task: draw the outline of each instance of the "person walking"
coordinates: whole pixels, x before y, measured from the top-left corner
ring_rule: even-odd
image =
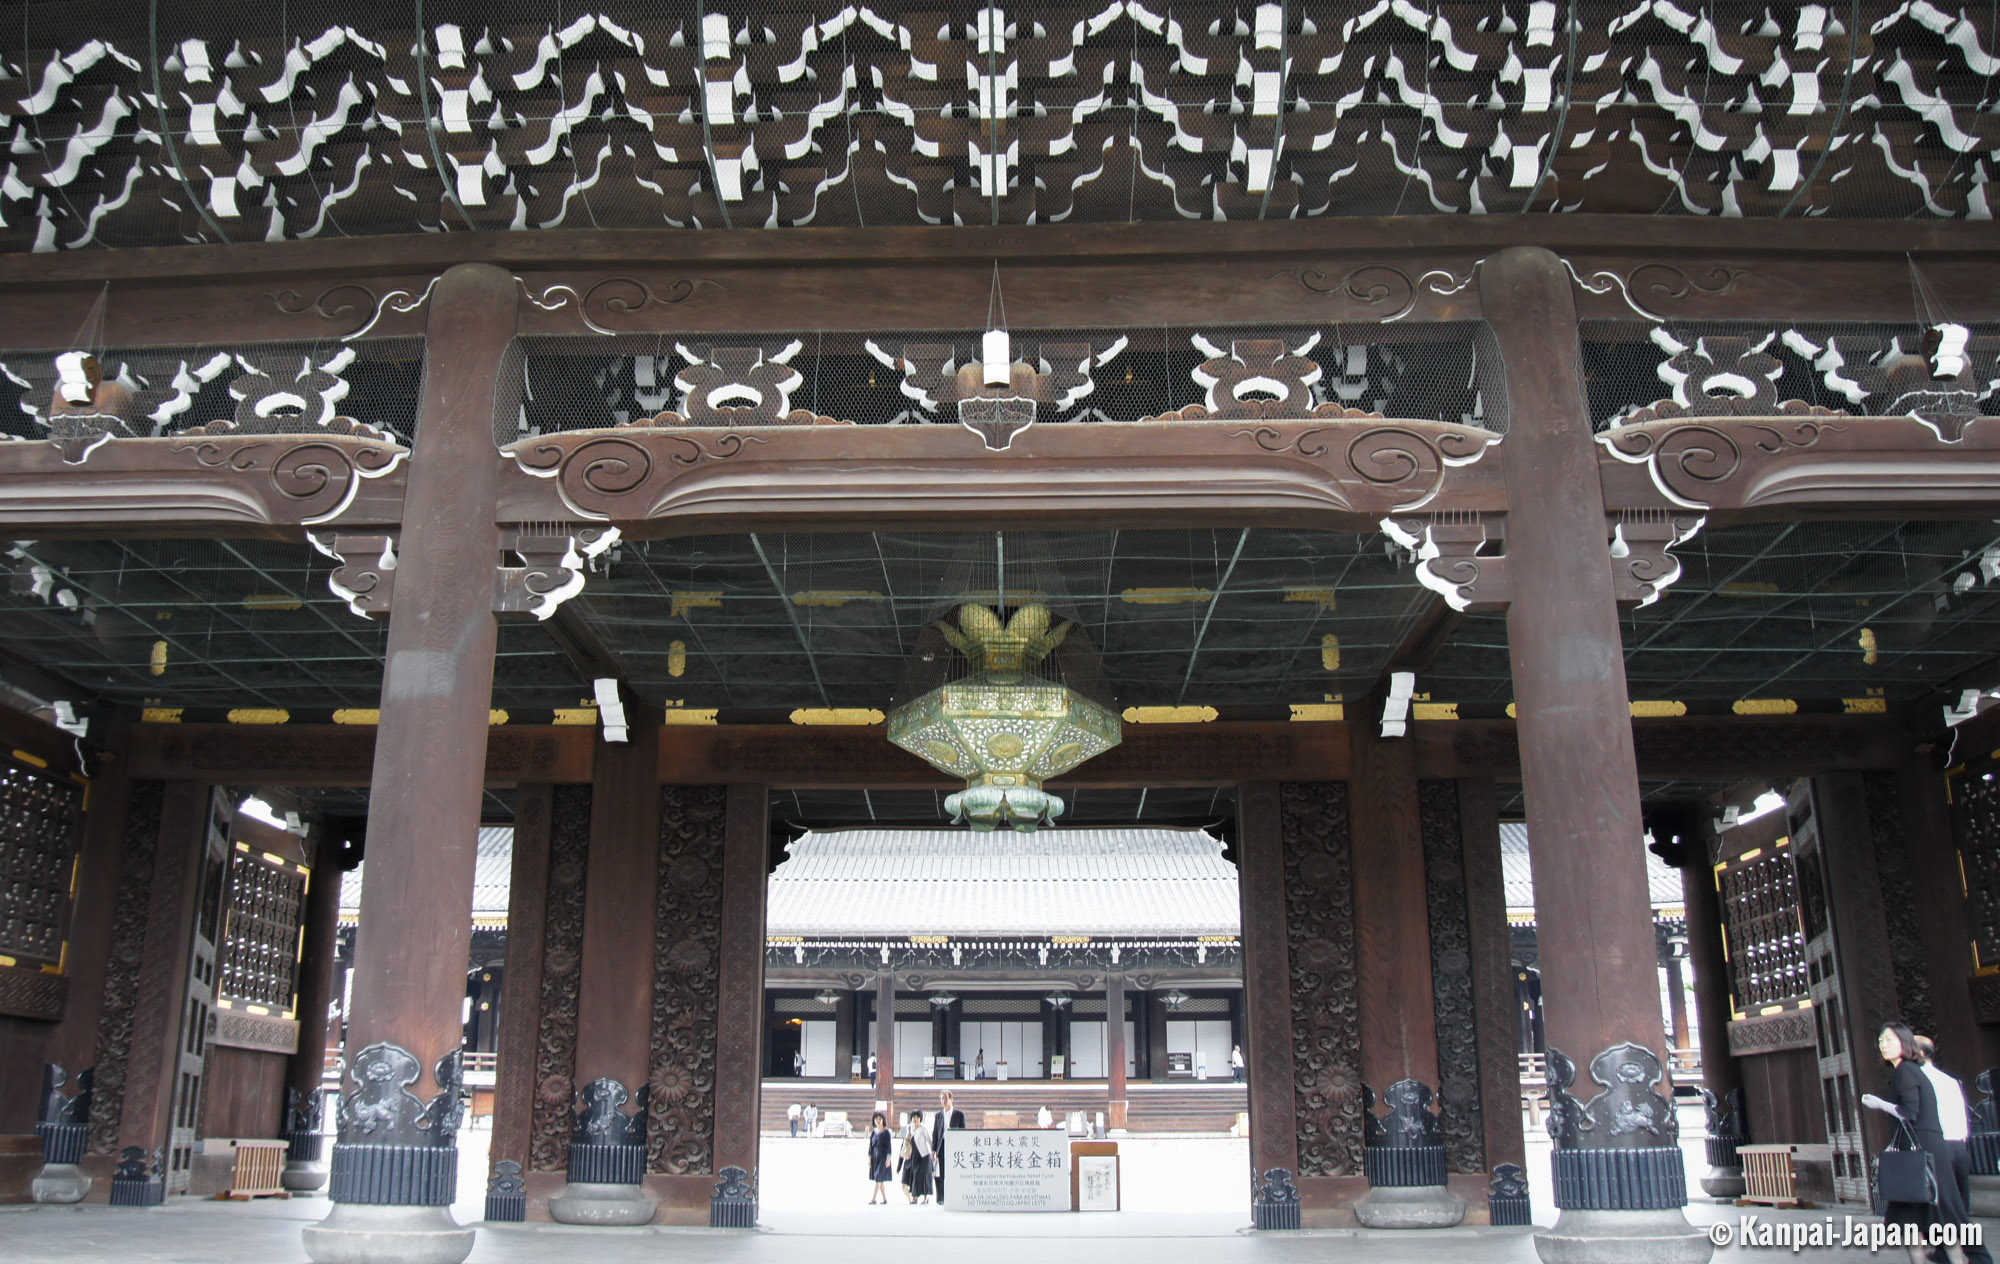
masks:
[[[1930,1155],[1937,1193],[1936,1203],[1886,1202],[1883,1214],[1884,1223],[1917,1225],[1966,1224],[1968,1215],[1952,1173],[1952,1156],[1943,1135],[1936,1093],[1923,1071],[1914,1035],[1907,1026],[1899,1022],[1883,1025],[1878,1036],[1878,1053],[1891,1070],[1892,1100],[1869,1094],[1863,1096],[1863,1104],[1901,1119],[1914,1136],[1918,1147]],[[1964,1249],[1955,1245],[1944,1247],[1949,1264],[1967,1264]],[[1910,1264],[1925,1264],[1929,1250],[1925,1246],[1908,1246]]]
[[[869,1205],[887,1205],[886,1183],[892,1179],[890,1160],[894,1144],[894,1136],[883,1113],[878,1111],[872,1117],[868,1142],[868,1178],[874,1185]]]
[[[877,1055],[871,1051],[867,1059],[867,1073],[872,1088],[877,1087]]]
[[[802,1050],[794,1052],[793,1065],[795,1078],[803,1078],[805,1074],[805,1058]]]
[[[1935,1038],[1919,1035],[1914,1040],[1921,1063],[1921,1069],[1936,1094],[1941,1133],[1952,1156],[1950,1177],[1957,1186],[1961,1204],[1965,1207],[1969,1220],[1971,1161],[1969,1146],[1969,1116],[1962,1082],[1938,1066]],[[1991,1264],[1992,1256],[1983,1242],[1963,1246],[1968,1264]],[[1946,1179],[1945,1173],[1939,1172],[1940,1183]]]
[[[901,1166],[901,1181],[905,1188],[906,1198],[911,1204],[929,1203],[931,1189],[931,1171],[930,1167],[931,1139],[925,1124],[923,1112],[919,1110],[911,1113],[903,1139]]]
[[[808,1102],[805,1106],[803,1112],[803,1123],[805,1135],[810,1138],[816,1134],[819,1112],[815,1103]]]
[[[977,1051],[973,1067],[973,1079],[978,1080],[983,1079],[984,1070],[983,1047]]]
[[[951,1130],[962,1130],[966,1123],[964,1113],[954,1107],[954,1094],[946,1089],[939,1094],[939,1109],[934,1119],[931,1155],[934,1188],[937,1202],[941,1205],[945,1202],[946,1133]]]
[[[792,1102],[787,1109],[787,1116],[789,1124],[791,1137],[796,1138],[799,1134],[800,1126],[803,1116],[803,1108],[798,1102]]]
[[[1244,1082],[1245,1061],[1240,1044],[1232,1046],[1230,1062],[1234,1082],[1240,1083]]]

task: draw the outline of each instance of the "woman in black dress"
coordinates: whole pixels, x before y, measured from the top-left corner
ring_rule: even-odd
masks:
[[[1892,1099],[1888,1101],[1869,1095],[1864,1102],[1898,1116],[1909,1124],[1920,1148],[1931,1154],[1939,1198],[1935,1204],[1891,1202],[1885,1204],[1884,1221],[1890,1224],[1965,1224],[1969,1218],[1952,1175],[1952,1155],[1942,1133],[1935,1093],[1921,1068],[1912,1031],[1900,1022],[1884,1025],[1878,1039],[1878,1052],[1891,1069]],[[1929,1256],[1929,1247],[1907,1246],[1912,1264],[1924,1264]],[[1951,1264],[1966,1264],[1963,1249],[1954,1245],[1943,1248]]]
[[[887,1204],[885,1184],[892,1179],[890,1160],[894,1142],[893,1132],[887,1127],[884,1113],[876,1112],[872,1117],[868,1148],[868,1168],[869,1178],[875,1185],[869,1204]]]

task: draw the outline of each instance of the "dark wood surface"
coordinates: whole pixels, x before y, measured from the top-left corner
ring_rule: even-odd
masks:
[[[1437,1094],[1439,1082],[1436,1021],[1432,1003],[1431,945],[1414,747],[1407,741],[1379,736],[1380,698],[1371,698],[1354,710],[1348,724],[1353,755],[1349,789],[1353,893],[1357,911],[1365,910],[1354,929],[1363,1080],[1380,1100],[1393,1083],[1413,1078]]]
[[[601,1077],[611,1078],[633,1095],[648,1077],[654,971],[653,954],[647,950],[654,936],[656,871],[660,836],[660,796],[657,778],[659,729],[643,707],[634,707],[629,742],[598,741],[591,803],[590,862],[587,870],[575,1079],[579,1088]]]
[[[199,905],[210,795],[207,784],[172,780],[165,788],[135,1006],[132,1015],[117,1146],[139,1146],[149,1154],[169,1141],[183,1017],[187,999],[194,919]]]
[[[516,791],[502,1013],[497,1036],[497,1079],[489,1161],[513,1161],[528,1169],[534,1098],[537,1088],[535,1072],[549,865],[552,786],[528,783]]]
[[[1243,1000],[1253,1188],[1267,1169],[1282,1168],[1296,1177],[1299,1169],[1292,1033],[1292,987],[1285,894],[1285,865],[1278,783],[1254,780],[1238,787],[1238,861],[1243,963]]]
[[[1889,1071],[1877,1053],[1877,1039],[1884,1023],[1902,1020],[1880,873],[1871,830],[1863,776],[1853,773],[1832,773],[1813,778],[1813,806],[1831,924],[1835,928],[1834,951],[1845,1005],[1840,1016],[1854,1071],[1854,1092],[1890,1096]],[[1864,1153],[1877,1153],[1889,1143],[1886,1115],[1857,1107],[1865,1142]]]
[[[1725,954],[1720,901],[1714,868],[1708,863],[1704,835],[1690,839],[1690,854],[1681,872],[1689,947],[1688,954],[1694,977],[1694,1021],[1702,1054],[1703,1086],[1725,1103],[1731,1093],[1745,1088],[1741,1061],[1729,1054],[1727,1030],[1731,1017],[1731,975]],[[1792,1139],[1751,1133],[1753,1141],[1765,1143]],[[1816,1064],[1810,1075],[1817,1080]]]
[[[96,773],[90,785],[78,859],[64,967],[70,983],[62,1021],[50,1034],[46,1059],[60,1064],[72,1077],[95,1062],[104,1001],[104,986],[125,853],[126,811],[130,793],[129,758],[131,730],[129,713],[114,720],[109,744],[94,765]],[[64,737],[59,731],[0,707],[0,721],[12,729],[26,723]]]
[[[1562,262],[1544,251],[1507,249],[1481,264],[1482,301],[1507,368],[1509,525],[1508,548],[1514,595],[1507,619],[1536,901],[1548,1043],[1584,1068],[1599,1051],[1627,1040],[1651,1048],[1664,1065],[1650,899],[1639,840],[1642,833],[1638,778],[1610,559],[1604,549],[1604,511],[1573,323],[1572,285]]]
[[[334,989],[339,908],[343,874],[338,862],[338,845],[322,833],[318,841],[317,863],[311,868],[302,928],[295,1011],[298,1024],[298,1051],[288,1060],[284,1086],[303,1095],[321,1088],[331,1007],[340,999]],[[280,1109],[289,1099],[281,1094]]]
[[[1481,1103],[1488,1169],[1502,1163],[1525,1164],[1525,1143],[1519,1099],[1519,1068],[1517,1054],[1519,1015],[1509,954],[1510,934],[1507,919],[1495,790],[1491,779],[1467,778],[1457,782],[1479,1054]]]
[[[277,1139],[282,1127],[287,1076],[288,1055],[212,1044],[204,1056],[204,1084],[199,1135],[205,1138]],[[315,1059],[323,1056],[321,1049],[313,1049]]]
[[[412,467],[398,573],[403,588],[389,626],[380,726],[375,732],[363,899],[370,918],[356,939],[349,1048],[387,1042],[411,1051],[425,1070],[415,1090],[426,1101],[435,1091],[433,1065],[459,1046],[478,827],[481,816],[496,633],[491,596],[498,543],[493,521],[494,476],[489,453],[501,361],[514,337],[518,288],[512,276],[498,268],[466,264],[440,280],[428,313],[428,345],[416,463]]]
[[[1756,1144],[1826,1144],[1827,1132],[1817,1059],[1814,1050],[1806,1047],[1740,1058],[1744,1087],[1744,1099],[1751,1137]],[[1870,1070],[1861,1075],[1862,1091],[1882,1092]]]
[[[1969,1087],[1979,1071],[2000,1063],[2000,1029],[1976,1021],[1971,1006],[1963,1002],[1965,982],[1975,971],[1963,874],[1947,815],[1946,781],[1937,770],[1913,758],[1897,771],[1896,784],[1909,885],[1920,902],[1923,915],[1917,919],[1925,972],[1929,979],[1935,1022],[1939,1064],[1960,1077]]]

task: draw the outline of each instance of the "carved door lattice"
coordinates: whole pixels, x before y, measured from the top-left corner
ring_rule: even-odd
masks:
[[[266,853],[256,852],[240,841],[232,853],[228,883],[227,911],[221,938],[218,994],[230,1000],[265,1006],[290,1017],[294,1008],[300,927],[308,878],[305,867]]]
[[[71,873],[81,815],[81,787],[19,766],[0,769],[0,953],[24,965],[60,962],[70,901]]]
[[[1822,1090],[1822,1103],[1832,1161],[1836,1197],[1840,1202],[1867,1205],[1870,1200],[1870,1170],[1860,1116],[1862,1090],[1856,1081],[1854,1053],[1848,1042],[1847,1001],[1839,968],[1816,811],[1812,796],[1807,795],[1802,805],[1795,800],[1791,827],[1801,904],[1808,987],[1815,1026],[1817,1061]],[[1862,1053],[1872,1060],[1872,1050]]]
[[[1993,766],[1980,771],[1966,771],[1951,782],[1953,836],[1960,855],[1972,926],[1972,945],[1977,969],[2000,966],[2000,777]]]
[[[1780,848],[1743,862],[1723,862],[1716,875],[1725,923],[1735,1013],[1754,1013],[1764,1005],[1793,1002],[1807,995],[1809,984],[1797,878],[1790,848]]]

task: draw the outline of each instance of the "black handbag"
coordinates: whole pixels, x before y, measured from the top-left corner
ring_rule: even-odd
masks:
[[[1906,1146],[1899,1148],[1893,1143],[1879,1155],[1877,1177],[1879,1193],[1883,1201],[1934,1206],[1938,1200],[1938,1184],[1931,1154],[1919,1146],[1908,1122],[1899,1119],[1896,1139],[1908,1142]]]

